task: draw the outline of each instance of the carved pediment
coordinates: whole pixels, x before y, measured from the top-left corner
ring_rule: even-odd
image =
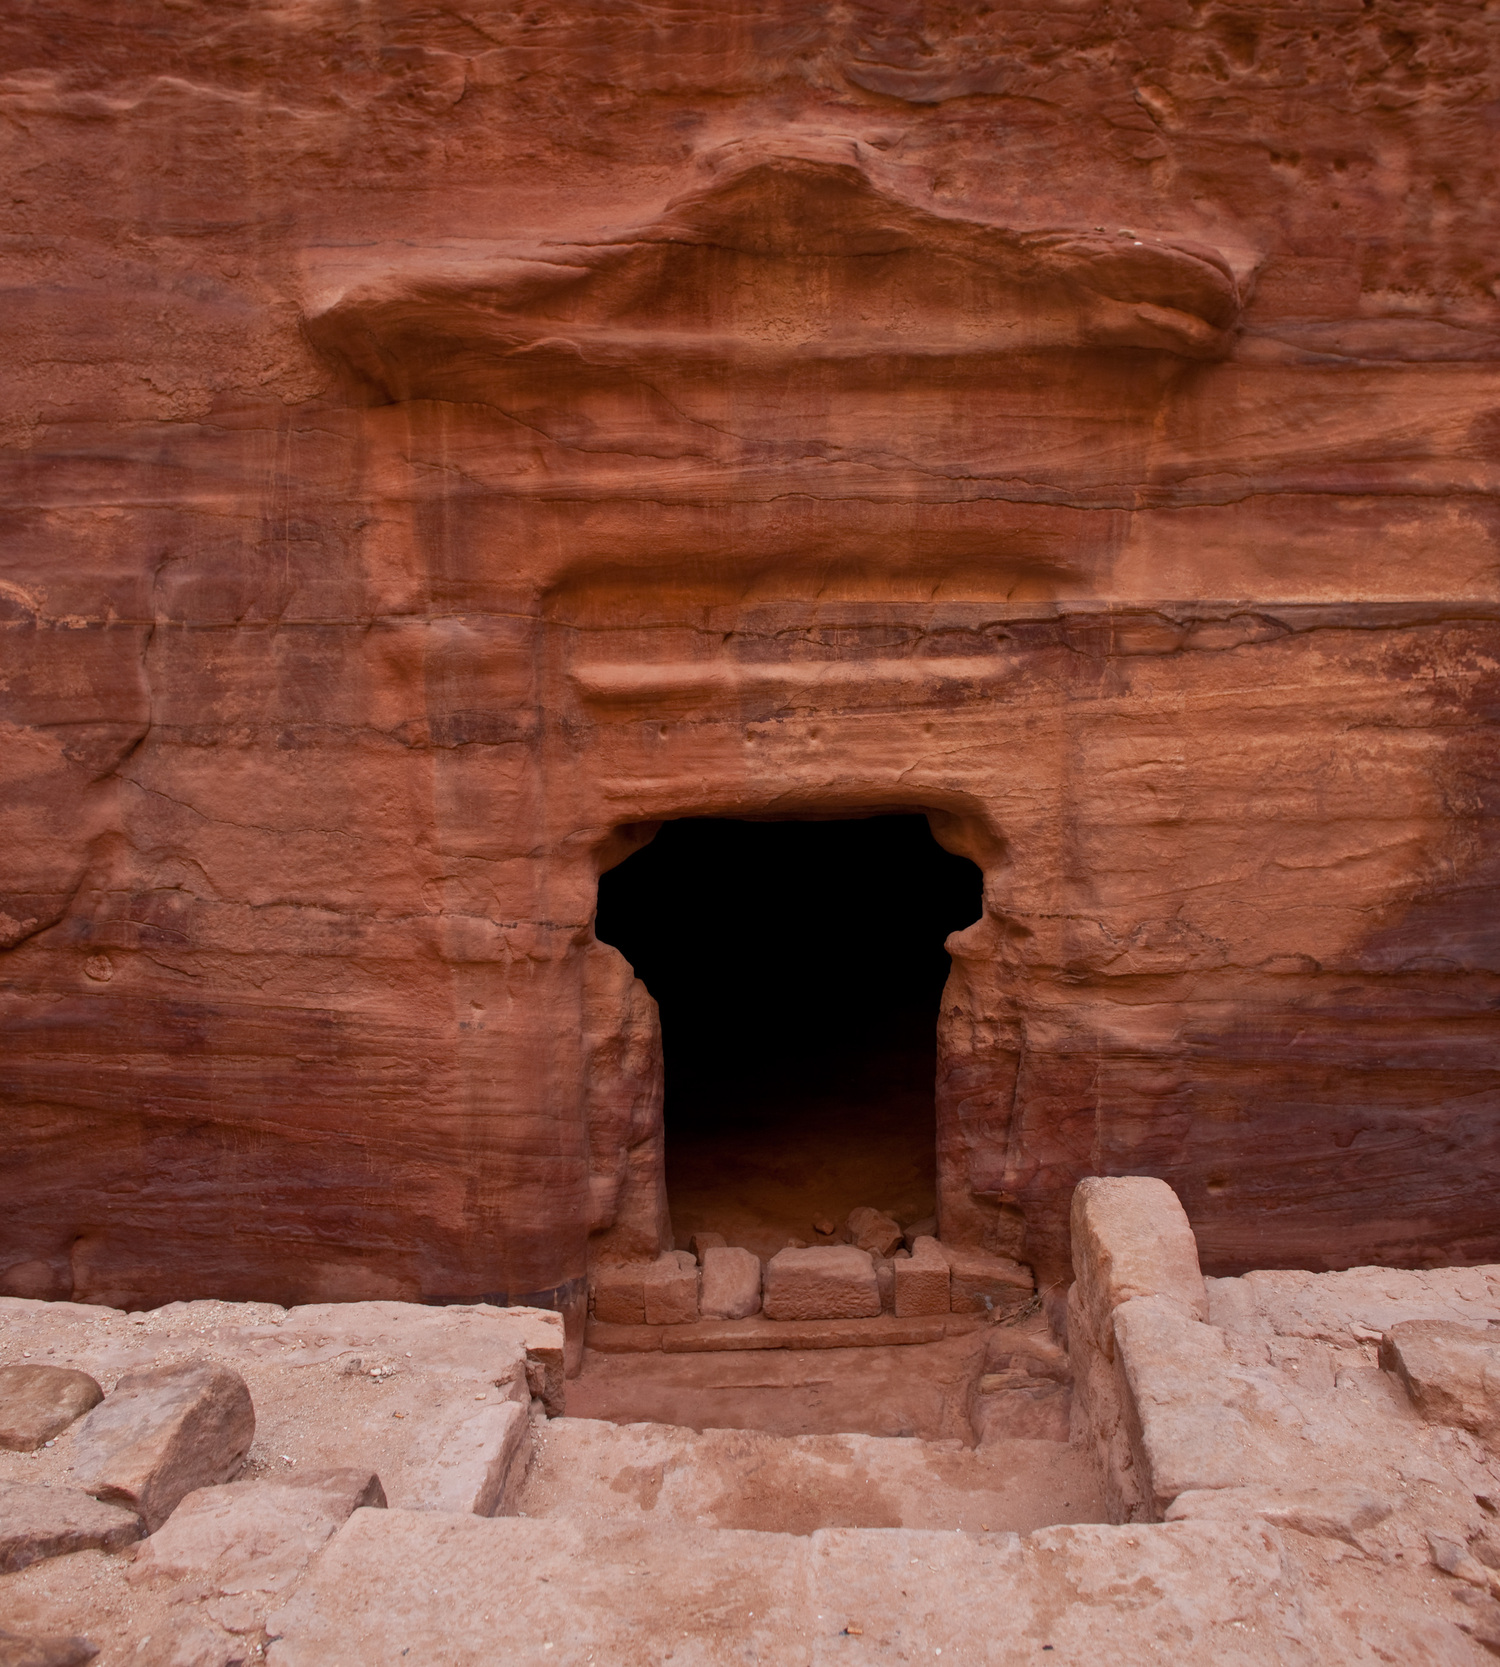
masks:
[[[878,361],[970,360],[1065,350],[1140,349],[1192,358],[1221,357],[1240,314],[1241,296],[1229,263],[1214,249],[1140,231],[1019,229],[943,215],[880,178],[866,148],[849,141],[736,144],[719,153],[711,177],[673,201],[648,225],[593,240],[538,245],[477,274],[403,270],[351,290],[309,321],[314,338],[351,368],[376,399],[492,400],[544,373],[573,380],[581,371],[609,375],[658,365],[757,368]]]

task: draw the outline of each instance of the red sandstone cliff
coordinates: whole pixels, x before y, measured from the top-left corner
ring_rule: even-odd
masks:
[[[587,5],[545,7],[9,5],[0,25],[6,167],[3,620],[0,1290],[129,1304],[172,1296],[577,1296],[591,1231],[648,1243],[662,1220],[651,1007],[591,934],[595,876],[666,816],[918,808],[986,873],[986,917],[959,940],[942,1021],[938,1124],[944,1237],[1016,1248],[1060,1270],[1070,1187],[1085,1172],[1163,1174],[1184,1198],[1210,1271],[1500,1255],[1496,1047],[1497,298],[1495,17],[1476,5],[915,7]]]

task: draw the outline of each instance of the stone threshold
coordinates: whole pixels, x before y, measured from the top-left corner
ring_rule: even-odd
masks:
[[[589,1319],[585,1340],[587,1347],[606,1353],[664,1352],[671,1353],[724,1352],[776,1349],[820,1349],[909,1345],[937,1342],[946,1337],[965,1334],[993,1323],[989,1314],[900,1318],[889,1315],[869,1318],[792,1321],[773,1321],[760,1316],[738,1321],[701,1321],[661,1326],[612,1324]]]

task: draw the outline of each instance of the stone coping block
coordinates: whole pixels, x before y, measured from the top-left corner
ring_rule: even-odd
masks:
[[[850,1244],[781,1250],[766,1266],[763,1307],[768,1320],[804,1320],[873,1317],[881,1313],[878,1279],[870,1253]]]
[[[910,1256],[896,1259],[893,1264],[894,1288],[894,1313],[899,1318],[942,1315],[951,1311],[951,1299],[949,1261],[938,1241],[931,1236],[920,1236],[914,1242]]]
[[[1007,1315],[1031,1300],[1035,1290],[1035,1280],[1031,1268],[1010,1258],[972,1249],[955,1248],[944,1251],[948,1262],[950,1305],[953,1312]]]
[[[1108,1358],[1113,1358],[1113,1336],[1108,1317],[1124,1303],[1138,1297],[1162,1296],[1175,1302],[1196,1320],[1208,1320],[1209,1310],[1194,1234],[1179,1200],[1166,1182],[1150,1177],[1090,1177],[1077,1184],[1071,1204],[1072,1255],[1078,1303],[1091,1332]]]
[[[31,1452],[53,1439],[103,1399],[103,1392],[97,1381],[86,1372],[47,1364],[14,1364],[0,1368],[0,1448]]]
[[[249,1391],[240,1374],[224,1366],[189,1362],[127,1372],[109,1395],[80,1424],[73,1439],[73,1466],[78,1483],[98,1498],[136,1510],[153,1533],[190,1491],[231,1480],[240,1470],[254,1437],[255,1419]]]
[[[0,1574],[12,1573],[44,1559],[84,1550],[117,1551],[141,1538],[145,1531],[139,1516],[121,1506],[103,1503],[79,1489],[0,1480]]]
[[[691,1323],[698,1318],[698,1278],[696,1257],[688,1252],[667,1252],[654,1261],[600,1266],[592,1275],[594,1318],[609,1325],[665,1325]]]
[[[741,1247],[709,1246],[702,1251],[702,1268],[700,1310],[705,1319],[741,1320],[753,1316],[761,1308],[763,1275],[760,1259],[752,1252]]]
[[[696,1257],[688,1252],[667,1252],[645,1270],[642,1283],[644,1319],[647,1324],[667,1326],[692,1323],[699,1318],[699,1277]]]

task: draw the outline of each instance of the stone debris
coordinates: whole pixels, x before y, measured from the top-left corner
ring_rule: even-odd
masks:
[[[846,1241],[868,1252],[871,1256],[889,1258],[903,1245],[903,1231],[899,1223],[887,1214],[870,1207],[858,1207],[847,1217],[845,1233]]]
[[[935,1238],[924,1235],[913,1240],[909,1256],[897,1259],[893,1264],[894,1286],[894,1312],[899,1318],[948,1314],[951,1310],[949,1262]]]
[[[738,1247],[716,1246],[708,1248],[703,1254],[700,1310],[705,1319],[745,1320],[761,1310],[762,1268],[760,1260],[749,1250]]]
[[[74,1479],[88,1492],[105,1501],[127,1505],[140,1514],[150,1532],[159,1527],[188,1492],[232,1479],[239,1472],[254,1437],[255,1419],[249,1392],[241,1375],[228,1368],[201,1362],[142,1369],[124,1374],[113,1390],[78,1427],[73,1438]]]
[[[566,1403],[566,1344],[564,1326],[561,1315],[547,1314],[543,1324],[532,1327],[532,1332],[525,1340],[525,1377],[529,1395],[541,1402],[548,1418],[563,1415]]]
[[[106,1504],[78,1489],[0,1480],[0,1573],[9,1573],[45,1559],[87,1549],[114,1552],[141,1538],[145,1531],[139,1516],[121,1506]]]
[[[1490,1444],[1500,1437],[1500,1330],[1442,1320],[1410,1320],[1398,1322],[1383,1334],[1380,1347],[1380,1364],[1399,1378],[1414,1405],[1428,1420],[1469,1430]]]
[[[1003,1316],[1013,1312],[1031,1300],[1036,1288],[1031,1268],[1012,1259],[978,1250],[958,1248],[948,1250],[950,1307],[954,1313],[983,1313]]]
[[[0,1667],[82,1667],[99,1655],[101,1649],[83,1636],[58,1634],[24,1635],[0,1628]]]
[[[127,1575],[130,1584],[180,1588],[181,1598],[275,1594],[287,1590],[316,1552],[356,1508],[386,1508],[386,1499],[378,1477],[366,1470],[311,1471],[294,1477],[238,1482],[196,1490],[183,1500],[170,1520],[140,1548]]]
[[[881,1313],[879,1287],[871,1254],[853,1244],[781,1250],[766,1266],[763,1305],[768,1320],[787,1320],[874,1317]]]
[[[690,1237],[688,1247],[700,1266],[704,1263],[705,1252],[710,1249],[725,1248],[728,1240],[721,1234],[713,1232],[698,1232]]]
[[[0,1367],[0,1448],[22,1451],[34,1450],[57,1436],[101,1401],[104,1393],[97,1382],[86,1373],[73,1369],[42,1364],[20,1364]]]
[[[938,1239],[938,1224],[935,1216],[929,1216],[913,1222],[903,1230],[903,1243],[909,1252],[914,1251],[916,1242],[920,1238]]]

